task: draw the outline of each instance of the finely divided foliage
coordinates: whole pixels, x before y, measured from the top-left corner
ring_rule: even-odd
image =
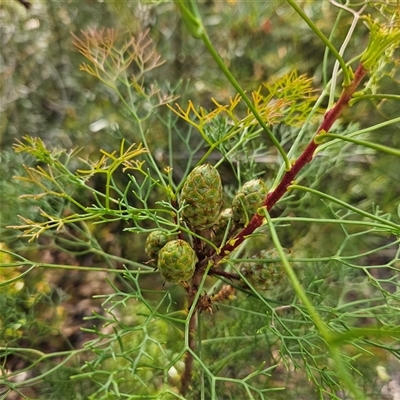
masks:
[[[389,366],[398,363],[400,339],[400,235],[399,214],[391,202],[385,214],[374,202],[378,199],[364,197],[365,187],[376,185],[358,165],[383,156],[398,163],[399,150],[389,144],[376,143],[366,134],[400,123],[398,116],[384,115],[385,121],[360,127],[356,123],[360,109],[353,108],[348,124],[339,122],[353,104],[373,100],[379,111],[382,102],[399,104],[399,94],[380,92],[383,75],[398,80],[398,60],[394,59],[400,43],[400,12],[389,2],[366,2],[361,5],[328,3],[337,16],[328,39],[298,1],[287,0],[285,6],[303,21],[325,52],[322,64],[323,88],[315,89],[313,79],[293,69],[256,86],[253,92],[243,89],[214,46],[195,0],[176,1],[176,9],[195,43],[204,47],[236,93],[224,102],[211,97],[208,108],[179,100],[174,90],[164,91],[150,75],[164,63],[148,31],[135,35],[119,33],[112,29],[88,30],[74,36],[75,47],[87,59],[80,68],[112,89],[134,129],[134,144],[123,138],[117,151],[100,150],[101,157],[94,161],[77,149],[69,151],[46,145],[42,139],[26,136],[15,144],[14,151],[34,158],[17,180],[36,189],[20,197],[38,209],[36,217],[20,215],[22,223],[8,227],[22,232],[22,237],[76,258],[93,256],[96,265],[49,262],[1,246],[1,264],[7,273],[0,284],[8,305],[18,292],[17,284],[38,269],[65,269],[89,274],[103,272],[109,287],[95,296],[102,304],[86,317],[82,332],[91,336],[82,347],[47,353],[31,348],[18,338],[26,336],[21,317],[1,320],[0,346],[4,360],[0,376],[0,396],[19,395],[49,379],[52,384],[67,377],[76,399],[281,399],[296,398],[341,399],[379,399],[388,394],[393,377]],[[100,244],[109,233],[114,225],[128,255],[111,254]],[[369,28],[369,39],[356,54],[344,55],[362,21]],[[339,51],[336,46],[338,26],[347,23],[349,31]],[[24,360],[20,369],[7,367],[8,358]],[[382,191],[391,190],[394,178],[384,180]],[[162,136],[167,150],[157,146]],[[152,5],[159,13],[166,4]],[[24,381],[18,376],[36,373]]]

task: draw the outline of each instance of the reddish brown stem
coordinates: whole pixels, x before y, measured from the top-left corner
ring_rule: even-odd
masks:
[[[329,131],[333,124],[339,117],[347,106],[357,88],[368,71],[360,64],[355,72],[353,80],[350,85],[344,88],[340,97],[332,109],[325,114],[324,119],[317,131],[314,137],[294,164],[290,170],[286,172],[281,181],[274,191],[268,194],[263,204],[269,212],[277,202],[286,193],[287,189],[302,168],[312,160],[315,151],[318,145],[314,140],[317,135],[322,134]],[[219,253],[214,255],[212,259],[215,265],[237,247],[262,224],[263,216],[256,214],[245,228],[240,232],[223,247]]]

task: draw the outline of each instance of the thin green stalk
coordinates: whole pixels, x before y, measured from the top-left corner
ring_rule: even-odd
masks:
[[[210,40],[205,29],[197,9],[197,5],[195,0],[191,0],[187,2],[183,2],[179,0],[175,0],[175,3],[179,9],[184,20],[192,36],[203,41],[204,44],[210,54],[220,69],[234,88],[240,94],[244,101],[266,133],[269,138],[283,158],[287,170],[290,170],[291,166],[290,162],[283,148],[277,139],[261,117],[251,101],[230,71],[226,66]],[[185,5],[187,4],[190,6],[191,10]]]
[[[116,269],[112,267],[108,268],[91,266],[60,264],[40,263],[29,260],[16,253],[4,249],[0,249],[0,254],[5,253],[21,261],[17,261],[8,263],[1,263],[0,268],[13,267],[19,267],[24,266],[29,268],[17,277],[7,281],[0,283],[0,288],[4,284],[8,284],[24,276],[34,268],[62,269],[69,270],[76,270],[92,272],[95,271],[105,272],[119,274],[124,274],[128,271],[124,269]],[[154,273],[154,268],[128,259],[112,255],[113,254],[107,254],[102,251],[92,247],[91,252],[100,256],[120,263],[129,265],[138,268],[131,272],[138,272],[140,269],[140,274]]]
[[[375,229],[383,229],[388,227],[382,224],[378,224],[366,221],[345,220],[339,219],[319,218],[297,217],[286,217],[281,217],[271,219],[275,223],[283,222],[289,225],[289,222],[305,222],[309,223],[330,224],[346,225],[355,226],[359,226],[372,227]]]
[[[115,91],[117,94],[119,99],[123,104],[129,113],[134,119],[137,122],[140,133],[141,138],[144,148],[150,151],[146,155],[148,160],[164,186],[167,186],[164,177],[159,169],[151,151],[142,128],[141,120],[138,115],[134,112],[133,108],[129,106],[125,99],[116,87]]]
[[[284,251],[280,243],[279,239],[268,211],[264,208],[264,213],[267,220],[268,225],[270,234],[277,251],[280,257],[286,273],[290,280],[296,293],[300,299],[307,309],[314,323],[321,335],[325,340],[328,340],[330,335],[329,331],[323,321],[305,293],[293,269],[288,261]]]
[[[326,134],[321,135],[315,139],[317,143],[324,140],[325,137],[333,138],[334,139],[338,139],[356,144],[376,150],[382,152],[400,157],[400,150],[399,150],[389,147],[375,143],[356,139],[347,136],[336,134],[328,133],[324,133]]]
[[[238,93],[240,94],[244,101],[268,136],[271,141],[277,149],[281,155],[284,161],[286,166],[286,170],[290,170],[291,166],[290,162],[284,150],[278,140],[267,126],[261,117],[251,101],[230,71],[225,65],[223,61],[214,47],[205,31],[204,32],[201,38],[207,49],[221,70]]]
[[[352,77],[350,72],[350,68],[346,64],[346,63],[339,53],[329,40],[318,28],[313,22],[306,14],[298,5],[295,0],[286,0],[291,6],[309,26],[314,32],[322,41],[329,49],[338,61],[343,71],[344,80],[343,85],[347,86],[352,82]]]
[[[376,130],[381,129],[387,126],[398,123],[400,122],[400,117],[399,117],[375,125],[370,127],[368,127],[351,133],[346,137],[354,137],[362,135]],[[316,150],[314,154],[314,155],[317,153],[322,151],[330,145],[339,141],[339,139],[335,139],[327,143],[321,144]]]
[[[322,68],[323,86],[323,87],[327,87],[328,85],[328,80],[327,73],[328,65],[329,49],[330,48],[326,47],[324,53]],[[344,9],[340,9],[333,26],[332,26],[329,38],[328,40],[331,41],[335,34],[336,34],[336,30],[340,24],[341,17]]]
[[[332,357],[335,363],[336,369],[340,378],[341,378],[347,387],[351,392],[356,400],[361,400],[365,399],[365,396],[355,384],[353,378],[344,364],[341,352],[339,346],[330,344],[329,349]]]
[[[179,9],[188,29],[194,38],[200,38],[204,31],[204,26],[202,22],[201,17],[198,11],[196,0],[188,0],[184,1],[180,0],[175,0],[175,4]]]
[[[11,279],[0,282],[0,287],[8,285],[19,280],[25,276],[26,275],[30,273],[37,265],[31,265],[31,267],[30,268],[19,275]]]
[[[296,185],[291,185],[287,188],[290,190],[296,189],[306,191],[333,202],[358,214],[376,221],[380,222],[389,227],[393,228],[397,231],[400,230],[400,225],[380,217],[359,209],[359,208],[352,206],[349,204],[334,197],[324,193],[304,186]]]
[[[15,375],[24,371],[27,371],[32,369],[43,361],[49,359],[57,357],[58,359],[56,365],[42,373],[29,379],[14,383],[14,387],[19,387],[21,388],[28,387],[36,383],[43,381],[43,379],[62,367],[71,359],[78,354],[87,352],[91,349],[83,348],[85,349],[80,349],[56,352],[48,354],[46,354],[35,349],[3,347],[0,347],[0,351],[20,353],[24,354],[25,353],[36,355],[40,357],[26,368],[10,374],[9,376]],[[60,361],[59,357],[65,357],[65,358]]]
[[[352,14],[353,14],[353,20],[350,28],[344,40],[342,45],[339,50],[339,53],[342,57],[352,37],[355,29],[357,25],[361,12],[365,9],[366,5],[361,8],[359,12],[354,11],[344,5],[342,10],[341,8],[339,14],[344,9]],[[330,90],[330,95],[329,99],[328,108],[332,107],[334,103],[335,95],[336,82],[339,74],[338,75],[339,64],[336,60],[333,70],[332,75],[332,84]],[[334,4],[340,7],[341,6],[335,3]],[[333,32],[332,35],[333,37]]]
[[[188,389],[192,378],[193,368],[193,364],[197,343],[195,334],[197,330],[197,320],[198,312],[197,305],[202,292],[209,271],[213,263],[209,263],[205,269],[204,273],[200,270],[197,269],[191,281],[191,286],[197,288],[195,295],[188,293],[189,307],[189,312],[186,320],[187,322],[185,328],[185,343],[187,350],[185,362],[185,369],[181,377],[181,392],[184,396]]]
[[[392,94],[365,94],[361,92],[362,93],[356,93],[352,100],[350,102],[351,105],[355,103],[357,101],[366,99],[370,99],[375,100],[373,99],[382,100],[391,100],[400,101],[400,95]]]
[[[297,295],[306,308],[310,316],[324,341],[326,342],[332,357],[335,361],[337,371],[339,376],[357,399],[363,399],[364,397],[358,388],[357,388],[344,363],[338,346],[332,344],[332,334],[307,296],[298,279],[293,269],[287,259],[284,251],[282,247],[268,211],[264,207],[264,212],[269,228],[271,238],[281,259],[282,264],[289,279]]]

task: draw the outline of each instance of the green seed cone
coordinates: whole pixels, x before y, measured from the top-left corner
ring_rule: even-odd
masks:
[[[173,239],[173,238],[164,231],[158,230],[154,231],[152,231],[148,236],[146,240],[145,247],[145,251],[147,255],[148,255],[150,259],[156,259],[158,256],[159,251],[164,247],[166,243]]]
[[[268,190],[265,184],[262,180],[258,179],[254,179],[245,183],[239,190],[235,196],[232,202],[233,219],[239,223],[247,225],[248,223],[257,211],[262,205],[268,192]]]
[[[274,262],[270,263],[259,261],[261,259],[275,259],[280,257],[276,249],[267,250],[263,250],[250,258],[255,260],[241,263],[240,271],[252,285],[255,289],[262,290],[267,290],[271,288],[281,281],[285,273],[284,267],[281,262]],[[290,254],[290,250],[284,248],[285,254]],[[247,283],[241,282],[245,285]]]
[[[187,205],[183,210],[183,217],[194,230],[201,231],[211,228],[217,222],[222,202],[222,185],[220,175],[216,168],[209,164],[205,164],[194,168],[188,176],[182,188],[181,199]]]
[[[193,276],[195,269],[195,265],[197,261],[197,257],[196,254],[190,245],[184,240],[177,239],[168,242],[160,251],[158,255],[158,261],[157,266],[161,274],[166,281],[175,282],[187,281]]]

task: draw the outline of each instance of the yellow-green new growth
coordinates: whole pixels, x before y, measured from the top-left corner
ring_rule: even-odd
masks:
[[[254,179],[245,183],[239,190],[235,196],[232,202],[233,219],[238,222],[242,224],[247,225],[253,216],[262,205],[265,199],[268,192],[267,187],[263,181],[259,179]]]
[[[374,69],[374,68],[379,60],[386,51],[394,51],[394,49],[398,48],[400,44],[400,23],[389,25],[381,24],[371,18],[368,16],[364,18],[368,27],[370,30],[369,42],[367,47],[363,53],[360,60],[364,68],[368,70]]]
[[[190,245],[186,241],[179,239],[168,242],[158,253],[158,258],[157,267],[164,279],[167,281],[176,283],[189,280],[193,276],[197,259],[196,254]]]
[[[220,176],[218,170],[210,164],[204,164],[194,168],[188,176],[183,186],[181,194],[181,200],[185,207],[182,213],[183,217],[190,227],[197,231],[202,231],[211,228],[218,220],[222,202],[222,185]]]

